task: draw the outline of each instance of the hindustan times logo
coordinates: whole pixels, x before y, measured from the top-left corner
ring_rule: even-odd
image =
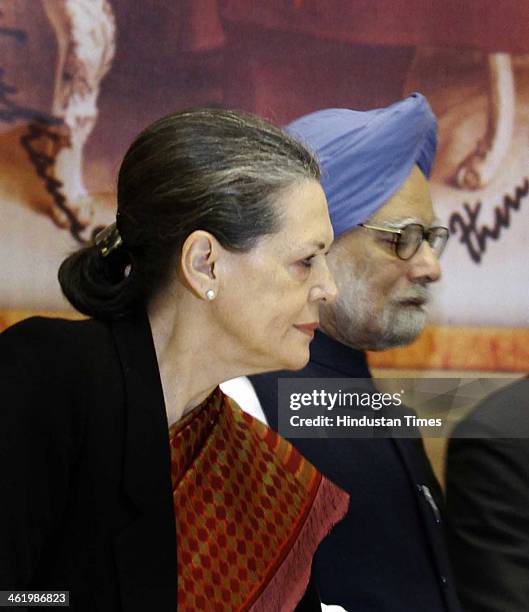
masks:
[[[394,393],[368,392],[344,392],[340,390],[336,392],[330,392],[323,390],[313,390],[312,392],[296,393],[290,393],[290,410],[297,411],[304,407],[321,407],[330,411],[337,407],[341,408],[366,407],[376,411],[385,407],[402,405],[402,395],[404,391]]]

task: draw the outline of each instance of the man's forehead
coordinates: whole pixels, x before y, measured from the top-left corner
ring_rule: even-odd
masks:
[[[386,225],[392,227],[398,227],[406,225],[410,223],[419,223],[428,226],[434,222],[434,215],[431,197],[428,182],[420,170],[415,166],[412,172],[408,178],[395,194],[371,216],[369,222]]]

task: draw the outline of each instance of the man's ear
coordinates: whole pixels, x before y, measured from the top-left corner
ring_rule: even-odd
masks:
[[[214,236],[208,232],[201,230],[196,230],[187,237],[182,247],[180,255],[180,273],[183,281],[193,292],[196,296],[202,299],[207,299],[206,292],[211,291],[217,294],[218,284],[215,272],[215,267],[220,251],[220,245]]]

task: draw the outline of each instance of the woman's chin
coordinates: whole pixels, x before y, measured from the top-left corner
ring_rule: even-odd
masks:
[[[300,349],[296,351],[292,351],[285,360],[284,364],[281,369],[294,370],[300,370],[304,368],[307,364],[310,358],[309,345],[304,349],[306,350]]]

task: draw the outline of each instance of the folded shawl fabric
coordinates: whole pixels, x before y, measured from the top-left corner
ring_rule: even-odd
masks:
[[[309,582],[312,558],[319,543],[348,510],[348,495],[325,478],[286,441],[262,423],[245,413],[218,388],[206,401],[170,428],[173,492],[177,531],[178,579],[178,610],[250,610],[254,612],[291,611],[302,598]]]
[[[357,111],[346,109],[325,109],[304,116],[289,124],[286,130],[315,153],[322,169],[322,183],[329,205],[329,213],[336,237],[364,222],[398,190],[408,177],[414,165],[417,164],[425,176],[429,178],[437,144],[437,121],[426,99],[419,92],[386,108],[364,111]]]

